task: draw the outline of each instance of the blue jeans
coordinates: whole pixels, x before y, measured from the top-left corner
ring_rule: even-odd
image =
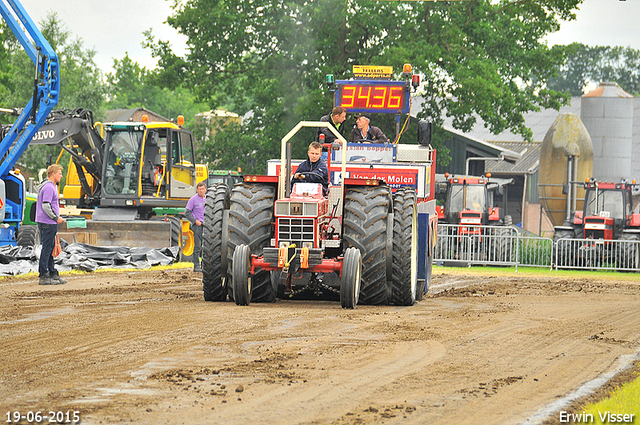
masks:
[[[193,261],[194,267],[200,267],[200,260],[202,247],[203,229],[204,225],[198,226],[194,224],[190,226],[194,236],[194,246]]]
[[[53,255],[52,255],[55,244],[55,238],[58,228],[58,224],[48,224],[38,223],[39,232],[41,236],[42,246],[39,263],[39,276],[41,277],[48,274],[53,277],[58,274],[55,268]]]

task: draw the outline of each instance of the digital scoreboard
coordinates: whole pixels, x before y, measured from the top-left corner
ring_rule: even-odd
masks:
[[[334,105],[346,108],[349,113],[367,112],[372,113],[408,113],[409,109],[410,87],[405,82],[397,81],[356,80],[352,81],[335,81],[336,87]]]

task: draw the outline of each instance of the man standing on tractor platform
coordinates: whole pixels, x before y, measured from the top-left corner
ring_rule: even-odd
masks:
[[[185,216],[190,222],[190,227],[194,235],[194,249],[193,256],[194,272],[202,272],[200,261],[203,233],[203,227],[205,206],[207,186],[204,181],[198,183],[196,188],[197,193],[190,198],[186,206],[185,212]]]
[[[41,237],[42,247],[39,262],[39,285],[53,285],[66,283],[66,280],[60,278],[58,271],[55,268],[53,253],[59,224],[65,220],[59,214],[58,190],[56,185],[61,181],[63,167],[57,164],[52,164],[47,169],[47,179],[38,188],[38,193],[36,207],[36,220]]]
[[[371,115],[367,113],[362,113],[357,115],[356,116],[356,124],[351,133],[349,141],[352,142],[362,142],[388,143],[388,140],[380,128],[370,125]]]
[[[336,128],[340,134],[344,137],[344,132],[347,110],[343,107],[338,106],[333,109],[330,114],[322,116],[320,119],[321,122],[328,122],[332,124],[334,128]],[[320,135],[323,134],[325,135],[324,143],[333,143],[337,138],[333,133],[328,127],[322,127],[318,129],[316,140],[318,142],[320,142]]]
[[[300,164],[296,170],[292,180],[292,185],[297,182],[317,183],[321,183],[323,187],[323,195],[327,196],[328,192],[329,180],[328,169],[326,163],[322,158],[322,144],[313,141],[309,146],[308,151],[308,159]]]

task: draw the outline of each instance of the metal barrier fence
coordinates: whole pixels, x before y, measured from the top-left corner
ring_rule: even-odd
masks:
[[[516,259],[518,255],[514,255],[514,248],[517,244],[518,233],[513,227],[499,226],[471,226],[438,224],[438,237],[434,255],[434,261],[455,265],[489,264],[496,265],[517,265]]]
[[[483,265],[515,266],[517,271],[518,266],[560,268],[611,268],[611,264],[603,261],[598,262],[597,250],[588,250],[580,240],[559,240],[560,249],[556,249],[551,238],[524,235],[511,226],[473,226],[438,224],[438,240],[435,247],[434,260],[437,264],[465,266]],[[633,270],[640,271],[638,257],[640,249],[632,246],[640,242],[624,241],[610,241],[615,246],[627,248],[614,249],[614,252],[626,251],[625,262],[617,261],[617,270]],[[569,253],[585,253],[580,256]],[[630,258],[635,254],[635,263]]]
[[[434,260],[437,264],[467,266],[476,265],[493,265],[516,266],[543,267],[561,269],[604,269],[640,272],[640,241],[619,240],[607,241],[588,239],[560,239],[555,244],[551,238],[547,238],[524,235],[511,226],[483,226],[445,225],[439,224],[438,239],[434,254]]]
[[[554,248],[554,262],[555,268],[570,269],[592,269],[632,271],[640,272],[640,241],[634,240],[607,240],[585,239],[559,239]]]

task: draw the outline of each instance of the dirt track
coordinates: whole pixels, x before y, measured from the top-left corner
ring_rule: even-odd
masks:
[[[184,270],[70,276],[66,286],[38,287],[36,279],[0,279],[0,336],[2,343],[0,362],[0,413],[6,422],[6,412],[43,412],[78,411],[82,423],[191,424],[428,424],[516,424],[614,366],[619,355],[636,353],[640,347],[640,281],[601,281],[519,277],[435,275],[431,294],[413,307],[360,306],[350,311],[341,309],[338,301],[284,301],[240,307],[230,303],[203,302],[200,282],[197,274]]]

